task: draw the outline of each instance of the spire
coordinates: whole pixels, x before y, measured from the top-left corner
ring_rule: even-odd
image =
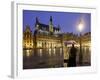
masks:
[[[52,22],[52,16],[50,16],[50,22]]]
[[[49,28],[50,34],[54,33],[53,32],[53,25],[52,20],[52,16],[50,16]]]
[[[58,27],[59,31],[61,29],[59,24]]]
[[[36,22],[38,25],[39,22],[38,17],[36,17]]]

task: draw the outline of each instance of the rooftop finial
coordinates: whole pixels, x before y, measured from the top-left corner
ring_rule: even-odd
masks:
[[[52,23],[52,16],[50,16],[50,20]]]
[[[36,17],[36,23],[39,23],[38,17]]]

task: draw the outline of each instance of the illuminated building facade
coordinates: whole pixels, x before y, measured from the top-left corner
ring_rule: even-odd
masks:
[[[26,49],[27,48],[28,49],[32,49],[33,47],[33,37],[32,32],[29,26],[27,24],[26,28],[23,33],[23,48]]]
[[[41,51],[46,50],[47,50],[47,51],[52,53],[53,51],[55,54],[56,50],[60,52],[64,51],[63,50],[62,41],[62,37],[60,28],[59,24],[57,27],[54,26],[52,20],[53,22],[52,17],[51,15],[50,18],[49,25],[45,24],[39,22],[38,18],[36,16],[36,22],[34,28],[35,28],[33,32],[33,34],[29,26],[26,26],[26,28],[24,32],[23,39],[23,48],[26,49],[32,49],[30,48],[34,49],[34,51],[40,50],[38,51],[43,50]],[[35,53],[37,53],[36,51]]]

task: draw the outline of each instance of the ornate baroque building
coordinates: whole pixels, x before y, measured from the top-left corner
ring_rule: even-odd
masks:
[[[31,49],[31,48],[35,50],[38,49],[43,49],[53,51],[51,50],[59,49],[60,52],[63,51],[62,41],[62,37],[60,28],[59,24],[56,28],[53,24],[52,16],[50,16],[49,24],[48,25],[46,24],[40,23],[37,17],[36,16],[35,29],[33,32],[33,34],[29,26],[26,26],[26,30],[25,28],[23,35],[24,33],[23,38],[23,48],[26,49]]]
[[[33,47],[33,38],[32,31],[31,31],[29,26],[26,26],[26,28],[24,32],[23,33],[23,48],[26,49],[27,48],[28,49],[32,49]]]

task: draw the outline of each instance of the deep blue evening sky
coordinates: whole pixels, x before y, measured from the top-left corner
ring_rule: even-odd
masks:
[[[79,33],[77,26],[78,27],[77,25],[81,18],[82,18],[85,24],[84,27],[83,33],[88,32],[89,32],[92,30],[90,29],[91,25],[91,14],[89,13],[79,13],[71,12],[73,13],[69,12],[58,12],[44,11],[39,11],[27,10],[23,10],[23,29],[25,29],[26,25],[29,25],[32,31],[34,31],[35,27],[34,28],[35,25],[36,17],[38,17],[40,23],[46,24],[49,25],[50,16],[52,16],[53,21],[53,25],[56,26],[60,25],[61,29],[61,32],[72,32],[76,34]]]

